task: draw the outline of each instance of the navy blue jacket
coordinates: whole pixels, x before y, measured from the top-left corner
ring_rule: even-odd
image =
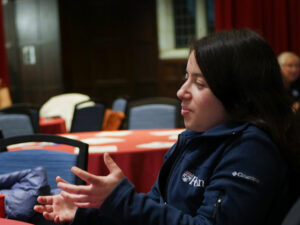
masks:
[[[167,153],[157,181],[148,194],[136,193],[132,184],[126,178],[117,186],[105,201],[100,209],[78,209],[74,220],[72,224],[76,225],[81,224],[103,224],[168,225],[191,224],[208,225],[212,224],[223,225],[265,225],[270,224],[275,225],[280,223],[287,209],[288,185],[288,172],[286,164],[282,159],[278,149],[267,134],[256,127],[247,123],[239,123],[227,122],[202,133],[187,130],[180,134],[178,141]]]

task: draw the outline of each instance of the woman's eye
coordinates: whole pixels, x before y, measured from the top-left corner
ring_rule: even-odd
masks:
[[[197,81],[195,82],[197,86],[202,87],[206,86],[205,85],[205,83],[201,81]]]
[[[205,87],[204,86],[203,84],[197,83],[196,84],[197,86],[201,88]]]

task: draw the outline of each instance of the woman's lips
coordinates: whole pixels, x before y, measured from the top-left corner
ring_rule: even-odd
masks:
[[[191,110],[185,107],[182,107],[181,111],[181,115],[184,115],[182,116],[189,114],[187,113],[191,112]]]

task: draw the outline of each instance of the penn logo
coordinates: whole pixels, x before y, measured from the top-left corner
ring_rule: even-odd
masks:
[[[190,185],[196,187],[204,187],[205,183],[204,180],[203,180],[199,178],[189,171],[185,171],[182,175],[182,181],[189,184]]]

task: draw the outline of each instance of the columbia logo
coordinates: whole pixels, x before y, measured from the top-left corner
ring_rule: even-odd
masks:
[[[234,177],[237,177],[245,179],[258,183],[260,183],[259,179],[256,178],[252,176],[247,175],[241,172],[233,171],[232,174]]]

